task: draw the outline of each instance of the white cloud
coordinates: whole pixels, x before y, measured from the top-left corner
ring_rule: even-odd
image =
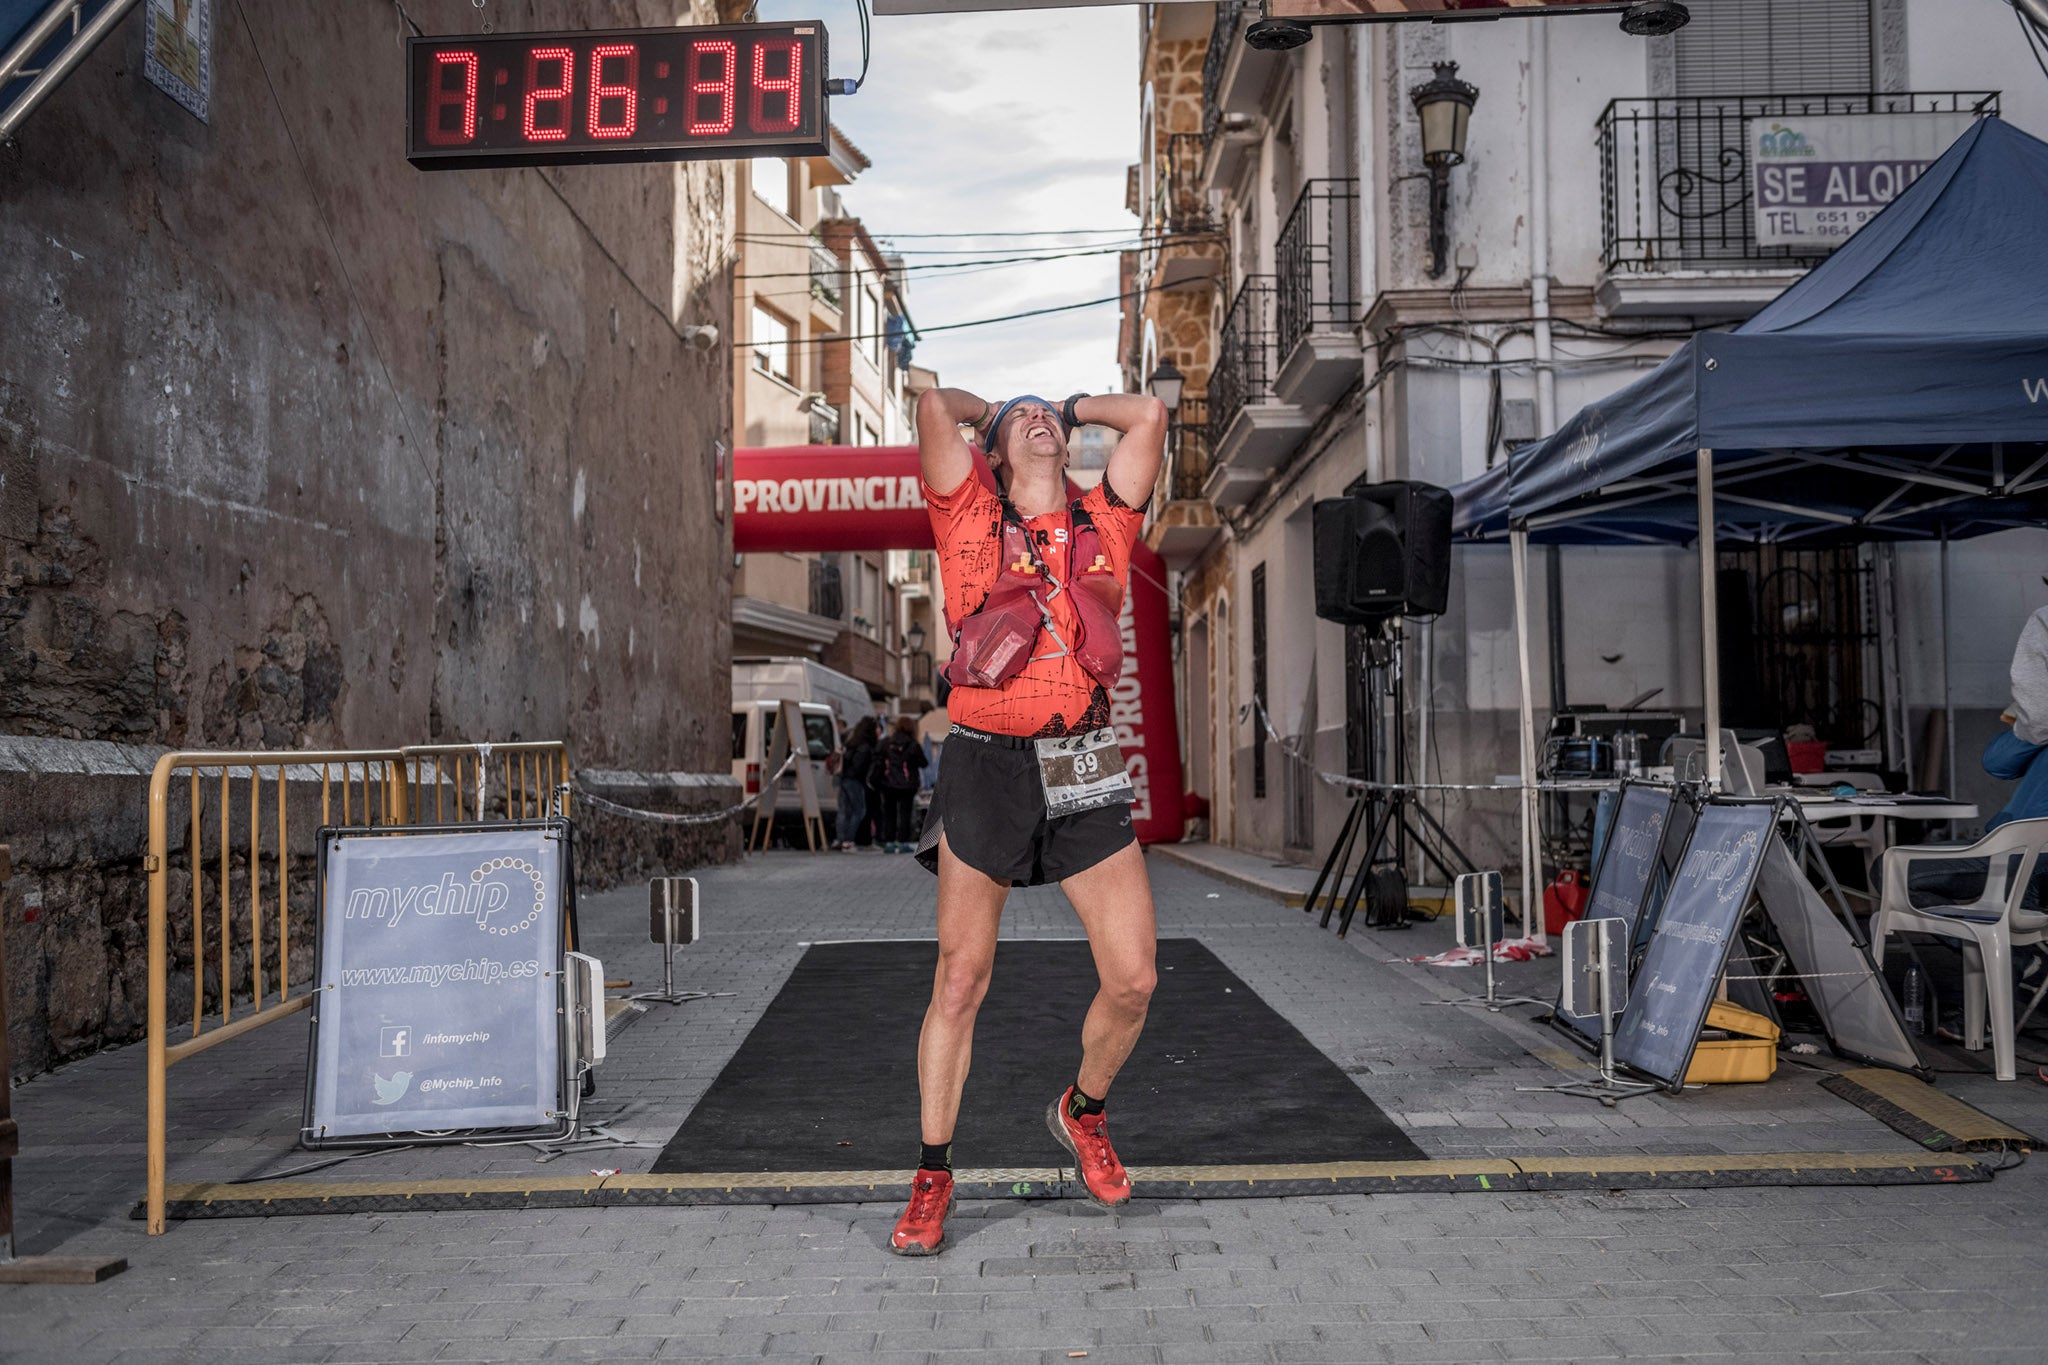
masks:
[[[1125,167],[1136,159],[1138,130],[1137,6],[876,18],[869,76],[860,94],[831,100],[831,117],[875,164],[841,193],[874,233],[1005,232],[1106,228],[1135,233],[1139,224],[1124,208]],[[1076,390],[1103,391],[1118,387],[1116,304],[925,337],[916,360],[937,369],[943,382],[995,397],[1033,390],[1055,398]],[[924,328],[1116,295],[1117,255],[1101,254],[998,269],[913,271],[908,294],[914,319]],[[858,27],[852,0],[765,0],[762,19],[822,18],[828,27],[833,75],[854,76],[861,66]],[[988,255],[1022,254],[1014,248],[1064,239],[956,240],[903,238],[896,243],[914,264],[965,261],[973,257],[913,254],[919,249],[991,248]],[[1072,238],[1077,245],[1116,243],[1117,237]]]

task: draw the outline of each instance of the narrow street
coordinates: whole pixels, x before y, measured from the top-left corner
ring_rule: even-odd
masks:
[[[897,1203],[599,1208],[190,1219],[152,1240],[129,1214],[141,1190],[140,1047],[101,1054],[20,1086],[15,1106],[27,1143],[17,1169],[23,1247],[125,1253],[132,1268],[102,1288],[9,1288],[6,1358],[27,1361],[342,1361],[806,1357],[947,1361],[1348,1361],[1669,1359],[2034,1360],[2048,1317],[2036,1287],[2048,1263],[2036,1224],[2048,1190],[2037,1162],[1975,1184],[1567,1191],[1176,1200],[1148,1192],[1117,1216],[1069,1199],[963,1201],[938,1259],[901,1262],[885,1249]],[[1163,938],[1195,937],[1352,1078],[1432,1158],[1559,1153],[1608,1157],[1755,1152],[1913,1152],[1913,1144],[1817,1086],[1818,1072],[1788,1063],[1772,1082],[1634,1099],[1620,1108],[1513,1088],[1556,1081],[1578,1055],[1527,1016],[1424,1005],[1474,987],[1473,973],[1389,963],[1446,946],[1443,923],[1337,940],[1296,910],[1153,855]],[[678,956],[678,987],[733,994],[650,1011],[617,1036],[589,1116],[640,1147],[575,1153],[537,1166],[530,1148],[430,1148],[370,1155],[306,1178],[330,1180],[579,1174],[592,1167],[642,1171],[731,1057],[811,941],[929,937],[931,879],[904,857],[773,854],[702,874],[705,938]],[[304,1028],[289,1023],[226,1044],[173,1074],[171,1181],[230,1180],[296,1168],[319,1159],[291,1145],[303,1091]],[[658,986],[660,953],[644,941],[643,890],[587,897],[583,932],[611,976]],[[2048,1127],[2040,1089],[1944,1076],[1944,1088],[2022,1127]],[[1077,926],[1057,891],[1016,892],[1006,915],[1007,938],[1070,938]],[[981,1039],[982,1051],[1042,1046],[1064,1068],[1074,1039]],[[907,1168],[917,1148],[912,1127],[877,1163]],[[861,1048],[912,1048],[905,1038],[861,1038]],[[1148,1031],[1140,1049],[1172,1049],[1174,1039]],[[1116,1095],[1112,1114],[1144,1106],[1136,1093]]]

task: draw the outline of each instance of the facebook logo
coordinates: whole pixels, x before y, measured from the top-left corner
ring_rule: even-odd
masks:
[[[411,1031],[408,1026],[395,1026],[380,1029],[379,1057],[390,1058],[402,1058],[410,1055]]]

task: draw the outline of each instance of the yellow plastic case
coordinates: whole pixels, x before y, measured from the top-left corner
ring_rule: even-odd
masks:
[[[1776,1065],[1776,1047],[1781,1031],[1771,1020],[1726,1001],[1716,1001],[1710,1008],[1704,1027],[1742,1036],[1720,1039],[1701,1039],[1684,1077],[1687,1084],[1757,1082],[1772,1078]]]

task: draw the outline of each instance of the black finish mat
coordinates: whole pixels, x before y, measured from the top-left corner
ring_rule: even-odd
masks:
[[[937,948],[930,940],[815,944],[652,1167],[654,1173],[904,1169],[916,1164],[918,1135],[917,1039],[931,991]],[[1195,939],[1165,939],[1158,943],[1159,978],[1146,1029],[1110,1096],[1111,1129],[1119,1154],[1130,1167],[1423,1159],[1421,1151],[1339,1068]],[[991,986],[978,1017],[974,1058],[954,1142],[954,1162],[961,1167],[1058,1166],[1070,1159],[1045,1128],[1045,1109],[1073,1078],[1080,1058],[1079,1028],[1098,984],[1086,941],[1013,940],[999,943]]]

